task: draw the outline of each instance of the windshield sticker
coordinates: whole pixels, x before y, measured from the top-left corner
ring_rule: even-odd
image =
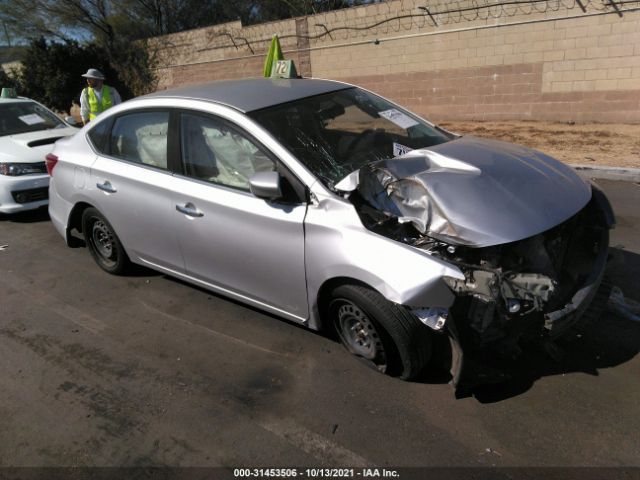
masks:
[[[17,117],[22,121],[22,122],[28,125],[32,125],[41,123],[45,123],[45,119],[44,119],[40,116],[39,115],[34,113],[35,114],[30,114]]]
[[[412,118],[396,109],[391,109],[379,112],[378,111],[379,116],[383,117],[389,120],[395,124],[400,128],[407,129],[413,126],[418,125],[418,122],[412,119]]]
[[[400,156],[405,154],[413,150],[412,148],[405,146],[401,144],[393,142],[393,153],[394,157]]]

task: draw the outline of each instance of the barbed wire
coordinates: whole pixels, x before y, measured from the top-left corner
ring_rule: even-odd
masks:
[[[446,25],[486,21],[521,16],[540,15],[552,12],[577,10],[578,13],[601,12],[617,13],[620,17],[626,7],[640,7],[640,0],[515,0],[507,1],[473,0],[435,1],[421,0],[398,0],[381,2],[353,8],[370,9],[370,14],[354,17],[351,9],[336,10],[307,17],[308,23],[308,34],[296,33],[295,23],[287,20],[262,24],[229,28],[223,25],[206,28],[205,40],[206,45],[194,51],[199,52],[230,48],[248,50],[252,55],[257,50],[262,50],[271,40],[273,35],[278,35],[284,49],[298,49],[301,43],[316,46],[328,43],[374,37],[413,31],[419,32],[428,28],[433,29]],[[164,48],[184,48],[184,43],[179,46],[167,42]]]

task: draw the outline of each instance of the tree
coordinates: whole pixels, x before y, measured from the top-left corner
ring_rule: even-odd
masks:
[[[50,39],[67,40],[89,38],[108,49],[113,49],[119,39],[136,40],[237,20],[241,20],[246,25],[334,10],[383,0],[237,0],[233,2],[223,0],[0,0],[0,19],[8,28],[6,36],[17,36],[27,40],[42,37]]]
[[[142,39],[240,19],[245,25],[344,8],[380,0],[236,0],[232,2],[222,0],[0,0],[0,20],[3,24],[3,33],[8,44],[30,42],[23,75],[20,80],[23,92],[60,109],[67,109],[70,101],[80,91],[79,75],[89,67],[102,68],[124,97],[138,95],[154,90],[156,85],[154,72],[155,55]]]
[[[6,25],[10,25],[10,29],[24,40],[33,40],[41,37],[65,41],[82,37],[95,36],[108,43],[113,39],[115,33],[109,21],[112,10],[111,1],[107,0],[1,0],[0,5],[0,17]]]
[[[72,101],[79,102],[79,95],[85,83],[81,75],[86,72],[88,66],[100,69],[107,77],[109,84],[117,88],[124,98],[130,98],[132,93],[128,86],[121,81],[115,68],[108,62],[106,54],[102,48],[94,44],[82,45],[74,41],[69,41],[61,43],[47,42],[43,37],[32,42],[27,49],[23,62],[23,66],[18,77],[18,89],[20,94],[33,98],[59,111],[69,111]]]
[[[237,11],[246,12],[253,7],[253,2],[239,0],[233,4],[224,0],[30,0],[0,0],[0,20],[11,26],[14,35],[18,32],[23,39],[32,39],[41,37],[66,41],[71,39],[88,38],[109,49],[114,47],[118,39],[125,37],[128,41],[160,35],[237,19]]]
[[[0,88],[16,88],[18,85],[17,79],[7,74],[4,69],[0,67]]]

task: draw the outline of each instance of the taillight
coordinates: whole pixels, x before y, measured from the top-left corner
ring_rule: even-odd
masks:
[[[51,153],[48,153],[45,158],[46,168],[49,175],[52,176],[52,172],[58,161],[59,160],[57,156]]]

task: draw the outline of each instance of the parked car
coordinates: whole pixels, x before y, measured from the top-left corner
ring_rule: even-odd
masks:
[[[52,150],[54,142],[63,137],[75,134],[79,130],[59,118],[56,114],[37,102],[23,97],[9,98],[2,97],[0,101],[0,213],[8,214],[33,209],[47,205],[49,178],[45,164],[45,155]]]
[[[49,211],[54,225],[70,246],[77,245],[80,233],[97,264],[108,273],[122,274],[132,261],[316,329],[332,327],[346,349],[377,370],[407,379],[415,378],[429,362],[433,344],[449,339],[453,381],[458,387],[486,379],[500,359],[511,359],[524,339],[549,342],[576,321],[590,303],[600,284],[607,256],[609,230],[615,219],[604,195],[567,166],[538,151],[506,143],[455,135],[368,91],[345,83],[311,79],[254,79],[187,87],[150,94],[111,109],[76,136],[59,141],[47,159],[52,176]]]

